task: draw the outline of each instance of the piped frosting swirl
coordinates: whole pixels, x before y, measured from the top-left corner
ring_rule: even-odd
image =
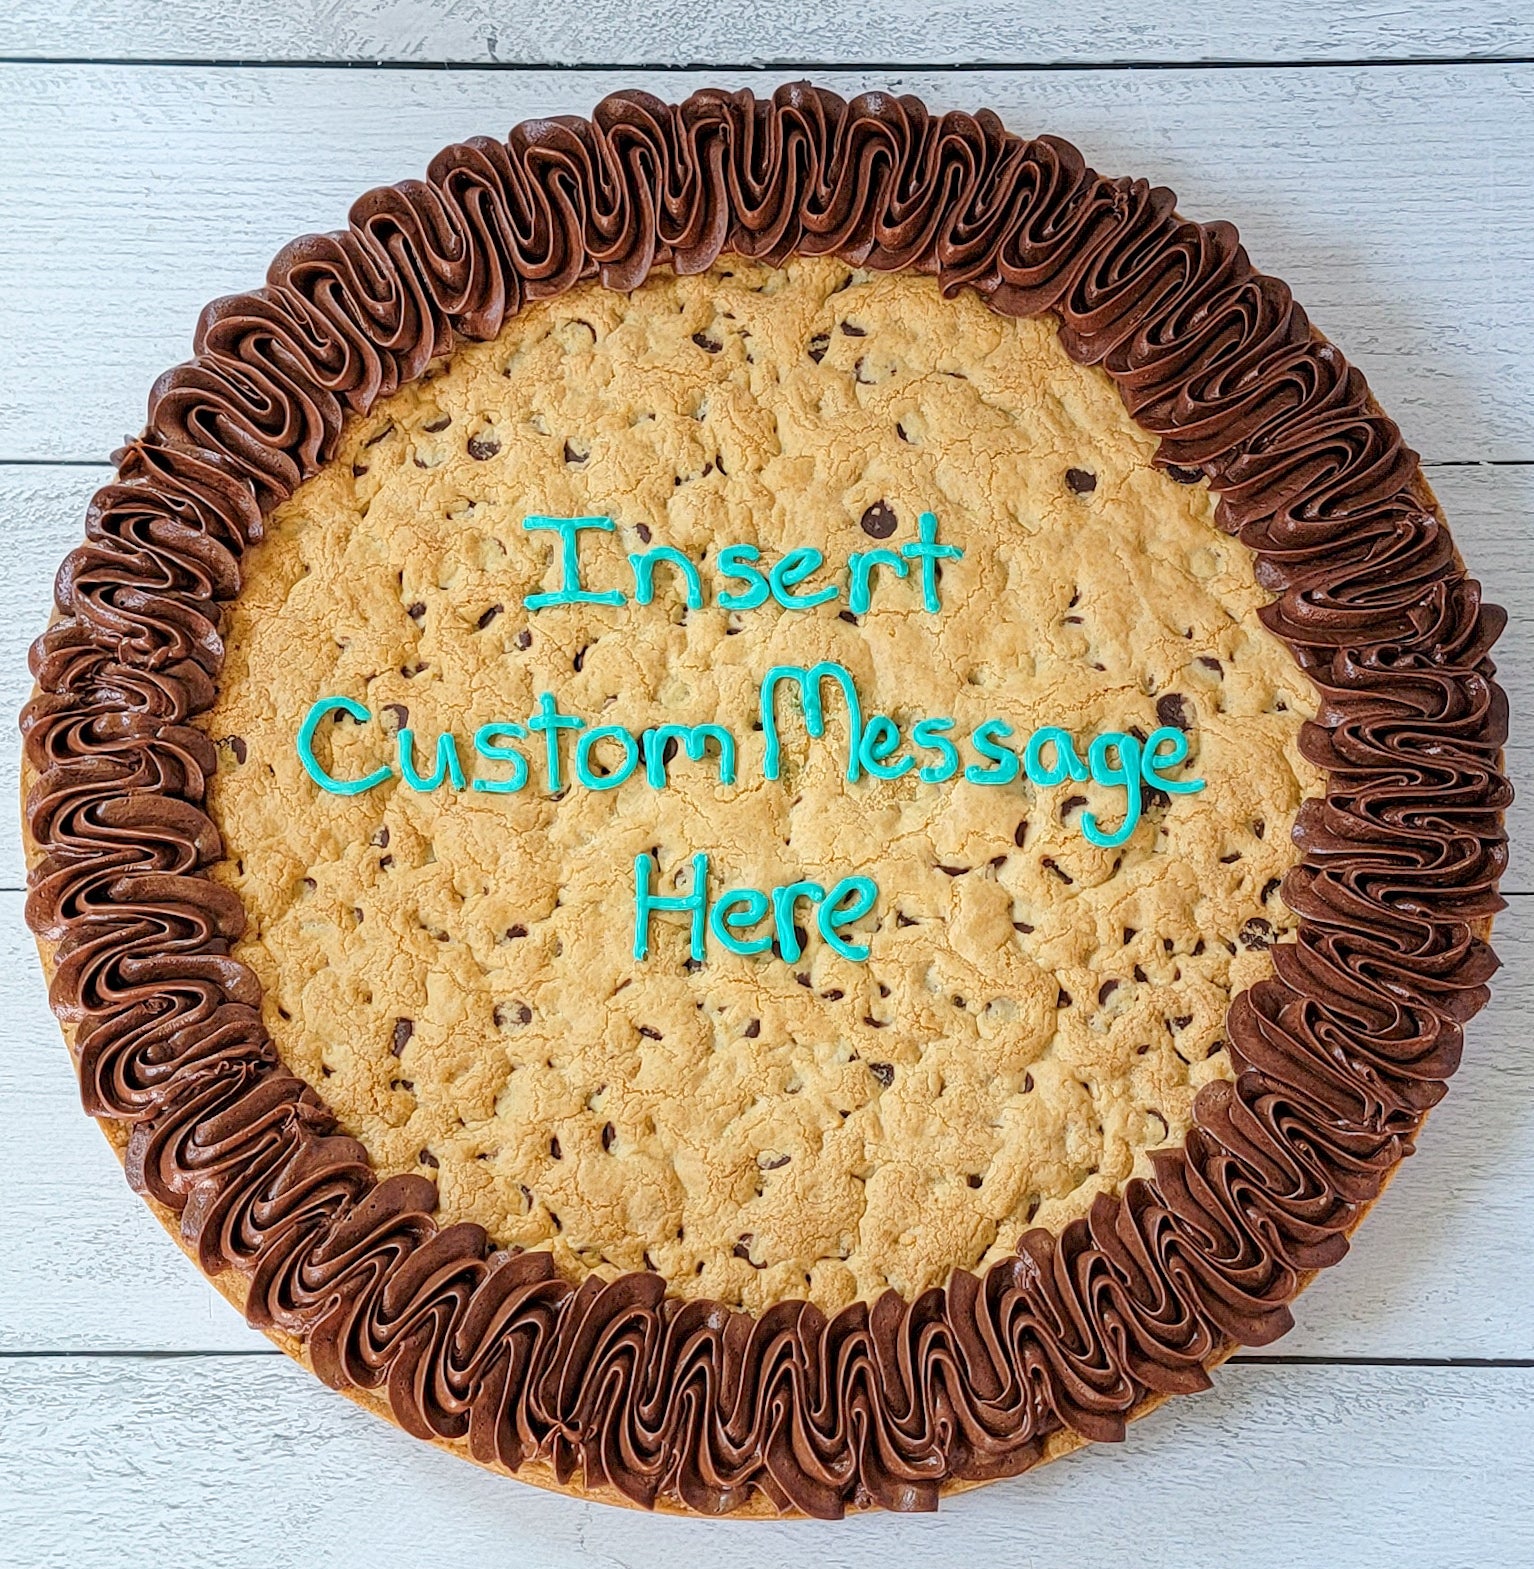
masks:
[[[1289,1303],[1313,1270],[1334,1262],[1459,1062],[1464,1022],[1484,1003],[1496,962],[1483,938],[1506,857],[1500,758],[1508,717],[1488,653],[1504,621],[1460,565],[1410,452],[1341,355],[1315,333],[1284,285],[1253,270],[1230,225],[1187,222],[1166,189],[1095,175],[1065,142],[1012,136],[991,113],[931,116],[916,99],[872,92],[851,102],[800,84],[764,100],[711,90],[671,107],[641,93],[614,94],[585,119],[541,120],[444,150],[425,178],[368,193],[341,234],[297,240],[273,261],[265,288],[208,306],[190,360],[156,382],[144,434],[124,448],[56,582],[58,618],[31,651],[38,690],[22,718],[33,785],[26,824],[38,848],[26,915],[53,952],[52,1004],[74,1035],[86,1110],[130,1126],[126,1164],[134,1186],[172,1209],[204,1270],[240,1272],[252,1323],[302,1337],[313,1369],[333,1387],[380,1391],[403,1426],[509,1468],[544,1458],[559,1478],[720,1514],[752,1497],[826,1517],[859,1505],[931,1509],[943,1484],[1025,1470],[1059,1430],[1114,1440],[1147,1397],[1196,1391],[1232,1344],[1266,1344],[1290,1326]],[[266,515],[333,456],[342,426],[466,339],[490,339],[521,306],[589,278],[628,291],[659,265],[697,273],[727,252],[779,263],[797,253],[935,275],[946,293],[968,286],[1008,316],[1054,312],[1068,354],[1105,370],[1167,465],[1200,472],[1220,496],[1218,522],[1256,552],[1259,581],[1277,596],[1262,614],[1322,696],[1301,745],[1329,782],[1295,828],[1301,859],[1283,885],[1300,937],[1273,950],[1275,975],[1234,1000],[1228,1023],[1236,1080],[1203,1089],[1187,1144],[1058,1234],[1029,1230],[1010,1259],[906,1302],[893,1293],[827,1317],[809,1303],[781,1302],[759,1315],[669,1297],[658,1275],[564,1281],[545,1254],[499,1254],[479,1226],[438,1224],[433,1184],[412,1175],[380,1180],[313,1091],[283,1067],[261,1024],[256,978],[229,954],[245,923],[237,897],[203,875],[222,850],[204,805],[213,749],[193,720],[213,705],[224,613]]]

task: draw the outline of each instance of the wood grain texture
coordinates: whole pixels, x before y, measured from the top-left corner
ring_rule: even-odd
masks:
[[[821,73],[821,80],[845,94],[876,84],[921,94],[936,108],[993,106],[1020,132],[1047,130],[1075,139],[1100,168],[1169,182],[1191,215],[1237,221],[1258,264],[1286,278],[1317,322],[1357,361],[1412,442],[1431,460],[1534,460],[1534,226],[1534,65],[1127,72]],[[672,99],[710,81],[767,89],[780,77],[731,73],[490,73],[0,66],[0,207],[8,216],[0,264],[0,459],[99,459],[142,422],[146,392],[157,374],[186,355],[197,313],[208,299],[260,283],[272,254],[295,234],[337,225],[354,197],[373,184],[419,174],[442,144],[480,132],[499,135],[530,114],[586,110],[624,82]]]
[[[1150,9],[1134,0],[1105,0],[1094,6],[1008,7],[976,0],[870,0],[855,7],[830,7],[812,0],[771,0],[747,6],[722,6],[711,0],[584,0],[580,5],[514,8],[486,0],[355,0],[317,5],[310,0],[261,0],[234,8],[214,0],[139,0],[107,7],[94,0],[12,0],[4,45],[7,56],[163,59],[249,59],[580,64],[685,65],[696,61],[761,62],[1085,63],[1183,61],[1262,61],[1490,57],[1528,53],[1534,46],[1534,21],[1513,0],[1432,0],[1384,7],[1372,0],[1168,0]]]
[[[1015,1569],[1088,1569],[1131,1562],[1138,1569],[1192,1569],[1235,1561],[1250,1569],[1282,1569],[1331,1562],[1409,1569],[1481,1569],[1534,1562],[1534,1514],[1521,1505],[1534,1485],[1534,1370],[1225,1367],[1211,1393],[1183,1400],[1136,1423],[1123,1447],[1096,1446],[1033,1473],[952,1498],[936,1516],[865,1515],[830,1529],[807,1522],[710,1522],[613,1510],[517,1485],[412,1440],[341,1401],[282,1359],[220,1358],[164,1361],[40,1360],[11,1366],[0,1388],[0,1479],[11,1478],[0,1564],[52,1569],[109,1563],[115,1569],[229,1569],[234,1566],[408,1569],[443,1561],[465,1569],[513,1563],[547,1569],[729,1563],[741,1569],[866,1569],[893,1563],[947,1569],[994,1561]]]
[[[1519,898],[1501,920],[1496,942],[1505,965],[1488,1010],[1470,1026],[1465,1065],[1431,1120],[1418,1153],[1408,1161],[1360,1230],[1350,1258],[1322,1277],[1296,1304],[1297,1328],[1273,1350],[1282,1356],[1534,1358],[1534,1250],[1529,1249],[1528,1195],[1534,1187],[1534,1062],[1524,1044],[1534,1003],[1534,898]],[[47,1003],[17,894],[0,894],[0,1017],[5,1017],[7,1050],[0,1057],[0,1104],[16,1125],[49,1130],[29,1151],[27,1176],[0,1211],[0,1351],[236,1350],[266,1346],[198,1275],[128,1188],[110,1148],[79,1108],[73,1072]]]

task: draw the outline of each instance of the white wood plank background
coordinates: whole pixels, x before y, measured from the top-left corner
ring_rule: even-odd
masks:
[[[116,441],[139,426],[149,382],[184,353],[201,303],[258,281],[273,250],[297,232],[334,225],[366,185],[418,172],[442,143],[539,113],[582,110],[623,82],[672,98],[705,81],[768,87],[790,72],[610,70],[625,63],[894,62],[888,69],[815,71],[842,93],[889,84],[941,106],[996,107],[1014,127],[1072,136],[1100,166],[1168,180],[1191,214],[1236,219],[1259,263],[1281,274],[1359,364],[1423,454],[1466,557],[1513,618],[1498,659],[1514,704],[1515,858],[1497,943],[1506,966],[1450,1095],[1345,1261],[1300,1301],[1297,1330],[1267,1358],[1224,1369],[1214,1393],[1153,1415],[1121,1450],[1096,1452],[956,1500],[935,1520],[863,1519],[840,1528],[684,1523],[578,1504],[497,1480],[392,1432],[315,1385],[250,1332],[181,1257],[127,1189],[104,1141],[83,1116],[23,926],[19,845],[0,836],[0,1119],[38,1135],[16,1148],[0,1223],[0,1566],[418,1564],[649,1565],[677,1552],[740,1565],[966,1563],[997,1552],[1007,1564],[1221,1565],[1238,1549],[1251,1564],[1518,1565],[1534,1561],[1534,1063],[1524,1045],[1534,996],[1534,699],[1534,71],[1534,13],[1514,0],[1447,0],[1434,4],[1109,0],[1093,8],[997,8],[961,0],[881,0],[851,10],[788,0],[750,7],[658,0],[641,13],[608,0],[516,12],[485,0],[266,0],[233,8],[202,0],[10,0],[0,40],[0,707],[14,713],[26,691],[25,647],[45,619],[48,585]],[[573,70],[333,70],[326,62],[577,64]],[[0,796],[16,799],[15,737],[0,742]],[[1179,69],[1203,61],[1281,62]]]
[[[1094,5],[998,5],[995,0],[863,0],[857,5],[828,5],[822,0],[759,0],[744,6],[708,0],[585,0],[570,5],[511,7],[487,0],[265,0],[234,6],[212,0],[13,0],[1,50],[9,58],[249,59],[617,65],[910,63],[970,66],[979,61],[1059,63],[1509,58],[1532,52],[1534,19],[1517,0],[1422,0],[1209,0],[1148,6],[1137,0],[1100,0]]]

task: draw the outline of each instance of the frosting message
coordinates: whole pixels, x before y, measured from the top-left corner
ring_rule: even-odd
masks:
[[[1080,748],[1068,728],[1046,724],[1023,736],[1003,717],[986,718],[961,735],[952,716],[924,716],[904,726],[889,714],[868,709],[851,672],[838,662],[821,661],[810,666],[773,665],[759,679],[754,729],[762,735],[761,778],[776,782],[783,771],[781,719],[793,702],[812,741],[826,739],[828,701],[838,704],[846,722],[845,779],[895,780],[910,774],[931,785],[959,779],[976,787],[1007,787],[1022,777],[1038,789],[1085,781],[1120,792],[1112,822],[1084,809],[1078,826],[1089,843],[1109,849],[1126,843],[1140,821],[1146,789],[1179,796],[1204,789],[1204,780],[1175,773],[1189,754],[1185,732],[1166,725],[1145,736],[1117,731],[1100,732]],[[364,726],[374,719],[368,707],[346,695],[323,696],[310,707],[295,740],[300,763],[317,786],[331,794],[356,797],[396,779],[413,792],[465,791],[512,796],[531,789],[555,798],[573,786],[602,793],[631,783],[664,791],[676,757],[713,769],[721,786],[737,784],[741,750],[734,732],[723,723],[663,724],[636,733],[620,723],[594,724],[562,709],[555,693],[543,691],[523,718],[488,718],[464,745],[449,731],[422,746],[409,726],[394,734],[393,757],[360,777],[339,778],[320,762],[314,747],[321,724],[344,715]],[[648,957],[652,916],[671,912],[688,918],[690,959],[705,961],[711,943],[740,956],[773,951],[790,964],[803,955],[802,909],[824,943],[849,960],[865,962],[870,950],[851,930],[878,907],[879,887],[869,876],[846,876],[828,888],[812,881],[713,891],[707,851],[694,853],[689,891],[662,895],[657,888],[658,866],[647,852],[633,866],[634,958]],[[936,514],[921,513],[915,538],[895,547],[850,552],[841,581],[819,581],[825,556],[813,547],[794,548],[767,565],[754,545],[728,545],[718,552],[714,603],[727,611],[748,611],[772,602],[789,611],[809,610],[845,595],[849,612],[861,617],[888,581],[909,579],[903,593],[927,615],[941,614],[941,561],[962,559],[962,548],[940,540]],[[620,590],[589,590],[582,576],[582,539],[615,531],[612,518],[530,515],[523,529],[551,535],[558,588],[524,596],[528,612],[573,605],[621,606],[631,601]],[[635,605],[652,605],[661,568],[691,610],[705,607],[705,589],[698,565],[680,550],[660,545],[629,554]]]

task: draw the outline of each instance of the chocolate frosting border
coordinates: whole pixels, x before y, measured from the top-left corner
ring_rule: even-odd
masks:
[[[994,113],[931,115],[917,99],[872,91],[849,102],[801,83],[770,98],[705,89],[673,107],[637,91],[607,97],[588,120],[559,116],[446,148],[418,179],[363,195],[343,233],[299,239],[277,255],[263,289],[214,302],[201,315],[192,360],[159,378],[143,435],[125,445],[56,581],[57,618],[30,651],[37,689],[21,720],[32,771],[25,823],[40,855],[29,878],[28,924],[54,950],[50,1001],[73,1040],[86,1111],[126,1127],[129,1180],[172,1212],[203,1270],[243,1276],[250,1323],[301,1338],[312,1368],[333,1388],[381,1393],[401,1426],[512,1470],[537,1456],[559,1479],[721,1514],[762,1495],[775,1507],[835,1518],[849,1507],[935,1508],[942,1485],[1021,1472],[1062,1432],[1113,1441],[1143,1403],[1209,1386],[1208,1368],[1236,1345],[1265,1345],[1291,1326],[1289,1303],[1316,1269],[1336,1261],[1460,1061],[1463,1023],[1485,1003],[1496,961],[1485,940],[1506,858],[1505,703],[1488,652],[1506,620],[1465,573],[1412,453],[1339,352],[1316,332],[1283,283],[1254,271],[1230,224],[1187,222],[1169,189],[1095,175],[1067,142],[1009,134]],[[1058,1235],[1030,1229],[1008,1260],[907,1301],[892,1292],[834,1315],[788,1300],[755,1316],[712,1302],[671,1299],[655,1274],[566,1282],[545,1253],[497,1253],[478,1225],[438,1223],[433,1184],[415,1175],[379,1179],[312,1089],[285,1069],[261,1023],[259,983],[230,953],[246,919],[236,895],[205,877],[222,844],[203,806],[214,750],[193,720],[213,704],[226,607],[266,515],[334,455],[341,428],[465,339],[490,339],[521,306],[589,278],[630,291],[658,265],[694,274],[727,252],[780,264],[796,253],[935,275],[946,295],[970,286],[1002,315],[1054,314],[1070,357],[1105,369],[1166,466],[1207,478],[1219,497],[1217,523],[1255,551],[1257,580],[1277,596],[1261,613],[1321,696],[1300,746],[1328,779],[1293,830],[1302,857],[1283,882],[1298,938],[1273,949],[1275,975],[1232,1000],[1227,1029],[1236,1078],[1201,1090],[1186,1143]]]

